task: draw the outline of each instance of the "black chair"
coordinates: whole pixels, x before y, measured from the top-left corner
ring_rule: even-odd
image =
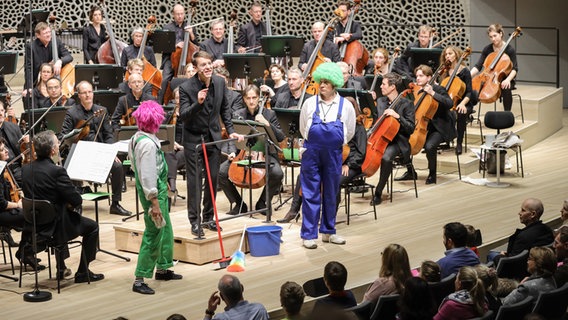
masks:
[[[345,207],[345,211],[347,216],[347,225],[351,224],[350,223],[350,205],[351,193],[361,193],[363,198],[366,191],[371,190],[371,196],[375,195],[374,194],[374,190],[375,186],[366,182],[366,174],[362,173],[352,178],[353,179],[346,184],[341,186],[344,190]],[[373,203],[374,220],[377,220],[376,204]]]
[[[389,191],[390,195],[390,202],[394,201],[393,200],[394,178],[394,170],[400,168],[406,170],[411,169],[411,172],[415,172],[415,169],[413,163],[413,159],[411,155],[410,161],[409,163],[405,163],[399,155],[395,157],[393,161],[390,178],[390,185],[387,185],[387,190]],[[415,193],[415,197],[418,198],[418,194],[416,180],[416,175],[415,175],[413,180]]]
[[[493,319],[494,315],[494,314],[492,310],[488,310],[483,316],[471,319],[469,320],[489,320]]]
[[[319,278],[312,279],[305,282],[302,287],[303,287],[304,291],[308,296],[313,297],[319,297],[325,295],[329,293],[327,286],[325,284],[323,277],[319,277]]]
[[[453,273],[446,277],[439,282],[429,282],[429,288],[435,303],[438,307],[446,296],[447,297],[450,293],[455,292],[455,281],[457,274]]]
[[[524,114],[523,107],[522,96],[521,95],[517,93],[513,93],[512,96],[513,97],[517,97],[519,100],[522,123],[524,123]],[[478,109],[479,111],[478,116],[478,120],[481,113],[481,109],[482,103],[481,100],[478,104]],[[494,111],[498,111],[496,109],[496,104],[497,102],[495,100],[494,105]],[[501,101],[501,98],[500,99]]]
[[[510,305],[500,307],[494,320],[501,320],[522,319],[526,315],[530,313],[533,307],[533,300],[530,296],[517,303]]]
[[[523,250],[522,252],[514,256],[510,257],[504,257],[500,258],[496,270],[498,278],[504,278],[515,279],[520,281],[528,275],[527,268],[527,262],[529,254],[529,250]]]
[[[55,255],[59,255],[61,251],[66,249],[69,245],[82,246],[82,242],[78,240],[74,240],[61,243],[56,242],[52,235],[43,234],[36,231],[38,226],[50,225],[55,222],[58,217],[55,207],[48,200],[34,200],[23,198],[22,203],[24,218],[27,224],[33,226],[32,233],[33,233],[37,243],[44,242],[47,247],[48,254],[51,248]],[[52,279],[51,268],[51,259],[49,253],[48,255],[49,278]],[[21,287],[22,281],[22,272],[25,266],[21,265],[19,279],[19,287]],[[60,278],[57,273],[57,288],[59,294],[60,292]],[[86,258],[82,251],[81,259],[83,259],[83,263],[87,264]],[[26,252],[22,252],[22,257],[26,256]],[[90,284],[90,279],[88,279],[88,283]]]
[[[568,306],[568,282],[561,287],[557,289],[544,293],[540,293],[538,297],[535,305],[532,311],[542,316],[548,320],[562,319],[562,318],[566,313]]]
[[[357,317],[358,320],[369,320],[372,312],[375,306],[373,302],[367,301],[365,301],[355,306],[344,310],[346,311],[350,311],[354,313]]]
[[[8,260],[7,257],[8,256],[10,262],[12,273],[12,275],[15,275],[15,269],[13,261],[12,251],[10,246],[6,241],[8,234],[9,231],[5,232],[4,231],[0,231],[0,241],[2,248],[2,253],[4,261],[4,265],[5,263],[6,265]],[[16,281],[18,281],[18,279],[16,278],[0,274],[0,277],[2,277]],[[6,247],[8,247],[8,255],[6,252]]]
[[[373,312],[371,315],[370,320],[393,320],[396,318],[396,314],[399,312],[398,303],[400,296],[399,294],[394,294],[392,295],[386,295],[380,296]]]

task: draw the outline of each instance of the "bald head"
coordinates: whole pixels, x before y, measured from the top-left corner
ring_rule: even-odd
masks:
[[[232,275],[223,275],[219,281],[218,286],[219,291],[221,296],[228,306],[232,306],[239,302],[239,301],[243,300],[243,294],[244,288],[237,277]]]
[[[544,211],[544,209],[542,201],[538,199],[534,198],[529,198],[525,200],[526,209],[527,208],[534,211],[537,218],[540,219]]]

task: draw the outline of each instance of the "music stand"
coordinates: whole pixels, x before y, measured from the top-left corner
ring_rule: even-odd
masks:
[[[31,30],[33,30],[37,24],[37,23],[42,22],[46,22],[50,12],[42,9],[31,10]],[[26,34],[30,34],[30,13],[26,13],[20,22],[18,26],[18,31]]]
[[[279,209],[291,199],[293,198],[295,189],[295,183],[294,168],[298,165],[300,160],[299,155],[299,149],[294,149],[294,140],[297,138],[301,138],[301,133],[299,129],[300,120],[299,120],[301,109],[292,109],[276,108],[272,109],[275,112],[284,133],[287,132],[288,138],[288,146],[282,150],[286,164],[290,164],[292,175],[292,189],[291,196],[282,202],[275,210]]]
[[[114,89],[118,87],[121,82],[123,82],[124,72],[123,68],[117,65],[101,64],[91,65],[93,64],[77,64],[75,67],[75,82],[78,83],[82,81],[87,81],[93,85],[93,91]]]
[[[375,94],[376,92],[376,97],[378,98],[383,96],[380,88],[382,81],[383,77],[380,75],[378,75],[376,85],[374,89]],[[365,75],[364,77],[368,88],[371,88],[374,78],[374,75],[372,75],[368,74],[370,75]]]
[[[103,106],[107,108],[108,114],[110,116],[112,116],[117,105],[118,101],[121,96],[125,95],[123,92],[114,90],[100,90],[94,92],[93,100],[95,104]]]
[[[355,99],[359,106],[359,110],[362,112],[366,107],[370,110],[372,114],[376,113],[375,103],[369,90],[358,90],[351,88],[338,88],[336,89],[340,96],[345,97],[351,97]]]
[[[292,66],[292,57],[299,57],[303,48],[304,43],[304,39],[302,37],[290,35],[276,35],[274,36],[262,36],[261,38],[262,52],[272,57],[285,57],[287,62],[289,62],[285,64],[286,73],[288,71],[288,67]]]
[[[410,66],[412,71],[418,66],[423,64],[429,66],[434,70],[439,66],[440,56],[443,50],[444,49],[438,48],[410,48],[411,66]]]
[[[44,117],[39,125],[39,130],[37,131],[51,130],[56,133],[60,133],[64,119],[67,112],[67,107],[57,106],[52,108]],[[23,112],[20,119],[25,121],[29,124],[33,124],[32,119],[38,119],[50,108],[40,108],[36,109],[28,109]]]
[[[226,66],[232,78],[245,78],[247,84],[250,83],[249,79],[262,78],[264,75],[264,71],[268,69],[271,63],[270,60],[270,56],[263,53],[231,54],[224,53],[223,58]]]
[[[0,75],[11,74],[13,74],[17,72],[17,62],[18,54],[15,52],[0,52]]]
[[[155,30],[150,38],[153,42],[153,51],[156,53],[173,53],[176,49],[176,35],[174,31],[164,30]]]

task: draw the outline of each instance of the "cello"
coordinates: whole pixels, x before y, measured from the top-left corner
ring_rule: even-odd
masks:
[[[348,43],[345,41],[343,41],[339,48],[341,60],[354,67],[354,72],[352,73],[356,76],[362,76],[369,59],[369,53],[367,49],[362,45],[360,41],[355,40]],[[345,32],[349,32],[352,27],[355,14],[359,9],[361,0],[354,0],[354,6],[351,10],[345,28]]]
[[[441,85],[447,90],[448,94],[453,101],[453,105],[452,110],[455,110],[457,104],[461,101],[466,90],[466,84],[458,77],[456,77],[462,63],[471,53],[471,48],[467,47],[455,65],[455,67],[451,75],[447,77],[442,80]],[[447,68],[451,68],[450,64]]]
[[[472,89],[479,92],[479,101],[486,103],[493,103],[501,96],[501,81],[506,78],[508,74],[512,71],[513,66],[510,57],[504,51],[513,39],[521,35],[522,27],[517,27],[506,42],[499,51],[490,53],[486,58],[483,65],[484,66],[483,71],[475,76],[472,80]]]
[[[379,169],[384,152],[389,143],[394,139],[400,128],[400,124],[398,120],[390,116],[383,114],[367,132],[367,147],[364,161],[361,167],[362,172],[368,177],[373,176],[377,171]],[[393,109],[406,95],[412,89],[406,89],[397,96],[391,103],[389,109]]]
[[[60,72],[61,86],[62,94],[67,97],[71,97],[74,93],[75,79],[75,69],[73,63],[69,63],[62,67]],[[60,59],[59,58],[58,54],[55,23],[56,17],[52,15],[49,19],[51,25],[52,51],[53,63]]]
[[[105,24],[107,32],[109,39],[103,43],[97,52],[97,57],[98,63],[103,64],[120,64],[120,57],[123,50],[127,45],[126,43],[116,40],[114,35],[110,21],[110,17],[105,13],[105,9],[104,0],[101,0],[101,7],[102,13],[105,18]]]

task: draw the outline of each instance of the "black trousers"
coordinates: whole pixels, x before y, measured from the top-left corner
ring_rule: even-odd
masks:
[[[84,254],[87,263],[85,264],[81,257],[80,262],[77,272],[83,273],[88,271],[89,263],[95,260],[97,251],[97,244],[99,237],[99,227],[96,221],[85,217],[80,217],[79,223],[75,225],[76,231],[82,238],[82,255]],[[63,250],[56,255],[57,269],[62,270],[66,268],[64,261],[69,255],[67,246],[63,246]],[[68,239],[69,241],[73,239]]]
[[[122,198],[122,186],[124,179],[124,172],[122,163],[114,161],[111,170],[111,181],[112,199],[113,203],[115,201],[119,202]]]
[[[429,175],[435,176],[437,171],[437,149],[440,144],[445,140],[442,134],[436,131],[429,131],[426,140],[424,147],[425,151],[426,151],[426,155],[428,162]]]
[[[395,143],[390,143],[385,150],[385,151],[381,160],[381,164],[379,170],[380,171],[379,180],[375,192],[375,197],[381,197],[384,188],[392,171],[393,161],[397,155],[401,154],[401,150],[399,146]],[[404,160],[409,160],[408,158]]]
[[[191,224],[198,223],[198,209],[201,204],[203,180],[205,182],[205,186],[203,198],[202,222],[213,221],[213,203],[211,193],[216,197],[217,181],[219,171],[220,149],[210,145],[207,149],[207,153],[210,171],[211,180],[213,189],[210,191],[208,177],[204,170],[206,170],[202,151],[199,152],[198,160],[199,166],[199,173],[196,169],[196,154],[195,145],[187,144],[184,148],[186,166],[188,199],[187,206],[188,214],[188,218]],[[197,176],[200,179],[196,180]]]

